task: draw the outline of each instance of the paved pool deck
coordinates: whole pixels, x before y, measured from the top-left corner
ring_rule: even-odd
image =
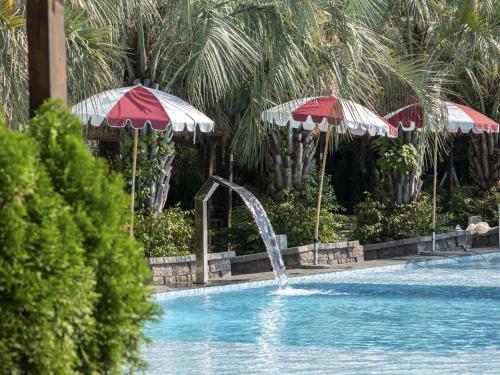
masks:
[[[298,276],[326,273],[341,272],[352,270],[371,268],[424,261],[449,258],[455,258],[480,254],[486,254],[496,252],[500,252],[500,247],[490,247],[486,248],[479,248],[466,251],[454,252],[437,252],[433,254],[427,254],[386,259],[366,261],[355,263],[340,264],[326,268],[314,269],[308,268],[286,269],[287,276],[291,278]],[[180,283],[173,285],[157,285],[151,287],[155,293],[197,288],[226,285],[240,283],[275,279],[273,272],[256,273],[239,275],[234,275],[227,277],[213,280],[208,284],[204,285],[200,284],[190,284]]]

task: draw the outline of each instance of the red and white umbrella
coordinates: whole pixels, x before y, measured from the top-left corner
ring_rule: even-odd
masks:
[[[339,132],[343,133],[347,132],[356,135],[362,135],[367,133],[372,136],[379,135],[393,137],[397,136],[397,128],[393,126],[375,112],[355,102],[337,97],[333,96],[308,97],[295,100],[279,105],[263,112],[261,116],[262,120],[281,126],[285,126],[288,124],[294,128],[301,127],[307,130],[311,130],[317,127],[322,131],[327,131],[330,126],[336,125]]]
[[[463,105],[450,102],[442,102],[447,111],[448,121],[447,131],[451,133],[471,133],[480,134],[485,132],[490,133],[499,133],[500,125],[481,113],[469,107]],[[394,126],[399,127],[405,131],[412,131],[416,128],[422,128],[424,117],[421,104],[413,104],[402,108],[385,116],[388,122]]]
[[[355,135],[361,135],[368,134],[372,136],[378,135],[392,137],[397,137],[398,130],[378,114],[355,102],[333,96],[308,97],[295,100],[282,104],[261,113],[261,120],[280,126],[285,126],[289,125],[293,128],[300,128],[311,130],[317,128],[321,131],[327,131],[320,174],[320,180],[317,204],[314,252],[314,264],[318,265],[319,221],[325,166],[331,129],[335,127],[339,133],[349,133]]]
[[[170,127],[174,131],[186,131],[194,132],[197,128],[202,132],[211,132],[214,127],[214,122],[204,114],[186,102],[177,97],[162,91],[138,85],[106,91],[93,96],[75,105],[72,110],[77,115],[86,123],[96,126],[106,123],[113,127],[124,127],[128,125],[135,129],[142,129],[149,124],[155,131],[163,131]]]
[[[446,129],[449,133],[471,133],[477,134],[488,133],[499,133],[500,125],[481,113],[469,107],[451,102],[443,101],[442,103],[447,112],[448,122]],[[422,108],[420,104],[413,104],[397,110],[384,117],[393,125],[405,131],[412,131],[416,128],[422,128],[424,123],[424,116]],[[437,196],[437,135],[434,141],[434,165],[433,188],[433,252],[435,249],[436,208]]]
[[[124,127],[128,125],[134,129],[134,137],[132,171],[131,212],[131,220],[130,231],[133,235],[134,202],[138,136],[138,129],[144,129],[148,124],[154,131],[164,131],[170,129],[174,131],[184,131],[195,132],[197,128],[202,132],[211,132],[214,128],[214,122],[205,115],[186,102],[177,97],[155,89],[138,85],[105,91],[76,104],[72,109],[73,113],[80,117],[85,124],[89,123],[95,127],[105,123],[112,127]]]

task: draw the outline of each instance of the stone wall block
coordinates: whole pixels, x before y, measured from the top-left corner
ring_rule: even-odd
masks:
[[[162,276],[153,276],[153,284],[156,285],[164,285],[165,283],[165,278]]]

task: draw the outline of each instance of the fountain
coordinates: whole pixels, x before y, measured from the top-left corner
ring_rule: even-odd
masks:
[[[204,184],[195,196],[195,210],[197,234],[196,263],[196,283],[205,284],[208,282],[208,201],[220,184],[236,192],[243,200],[250,211],[257,225],[270,258],[276,281],[281,289],[288,287],[288,280],[285,271],[285,267],[276,238],[274,231],[265,211],[261,204],[251,192],[240,186],[218,176],[211,176]]]

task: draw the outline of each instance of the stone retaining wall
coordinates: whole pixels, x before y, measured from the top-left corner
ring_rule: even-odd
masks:
[[[319,244],[318,254],[320,263],[326,263],[332,265],[357,262],[368,260],[402,257],[432,251],[432,236],[421,237],[361,246],[358,241],[349,241]],[[272,267],[267,252],[240,256],[236,256],[234,251],[209,254],[209,278],[213,279],[225,277],[234,274],[245,274],[272,271]],[[186,256],[149,258],[147,261],[152,271],[154,283],[158,285],[185,283],[192,283],[195,277],[195,254]],[[444,233],[436,235],[436,251],[463,251],[467,241],[473,248],[498,246],[498,228],[492,228],[488,233],[477,235],[472,235],[467,231]],[[300,268],[303,264],[313,263],[313,244],[281,250],[285,265],[287,269]]]
[[[498,227],[495,227],[490,229],[487,233],[482,234],[478,234],[472,235],[472,247],[474,248],[491,247],[495,247],[499,246],[499,242],[498,235],[499,237]]]
[[[154,284],[158,285],[182,283],[191,283],[195,278],[195,255],[189,255],[185,256],[163,257],[152,258],[148,258],[147,261],[152,271]],[[235,251],[229,251],[225,252],[208,254],[209,274],[209,279],[215,279],[231,275],[231,267],[230,258],[235,256]]]
[[[419,253],[432,251],[432,236],[427,236],[423,237],[413,238],[365,245],[363,247],[365,260],[370,260],[383,259],[415,255]],[[446,233],[436,234],[436,251],[459,251],[464,250],[467,241],[470,245],[471,235],[469,231],[459,231]]]
[[[346,242],[328,243],[319,244],[318,257],[320,263],[326,263],[332,265],[346,263],[359,262],[364,260],[362,247],[358,241],[344,241]],[[231,270],[232,274],[243,274],[272,271],[271,263],[267,252],[240,256],[231,258]],[[306,245],[287,249],[281,251],[284,263],[287,269],[295,268],[299,268],[304,264],[313,263],[313,245]]]

